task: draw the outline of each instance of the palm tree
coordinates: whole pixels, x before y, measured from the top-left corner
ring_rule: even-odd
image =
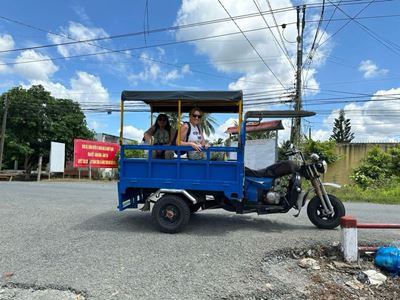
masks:
[[[217,125],[217,121],[212,117],[210,113],[203,113],[203,114],[200,125],[202,130],[205,135],[209,136],[210,134],[215,132],[215,126]],[[176,129],[177,128],[178,120],[178,114],[176,113],[166,113],[169,119],[169,121],[172,127]],[[187,116],[186,115],[181,117],[181,121],[187,120]]]
[[[171,127],[175,129],[177,128],[178,120],[178,114],[176,113],[169,112],[171,113],[166,113],[167,117],[168,116]]]
[[[204,134],[208,136],[212,133],[215,133],[215,127],[217,124],[217,122],[213,116],[209,113],[203,113],[200,125],[202,130]]]

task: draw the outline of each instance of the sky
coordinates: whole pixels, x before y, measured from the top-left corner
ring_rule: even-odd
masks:
[[[118,108],[121,92],[127,90],[244,90],[244,110],[269,110],[292,109],[296,78],[297,48],[296,7],[305,5],[302,81],[302,109],[316,111],[316,116],[302,120],[302,131],[316,140],[328,140],[332,132],[333,123],[340,109],[344,109],[346,117],[350,119],[356,142],[399,142],[400,101],[400,34],[400,0],[305,0],[301,1],[277,0],[147,0],[85,1],[15,0],[0,2],[0,94],[18,85],[28,89],[32,85],[41,84],[57,98],[67,98],[79,102],[86,116],[88,126],[97,132],[119,135],[120,116],[118,112],[106,112]],[[140,140],[150,124],[149,112],[130,112],[125,115],[124,137]],[[227,137],[223,132],[235,122],[236,115],[215,114],[218,125],[210,140]],[[279,135],[281,141],[289,138],[290,120],[284,120],[285,128]]]

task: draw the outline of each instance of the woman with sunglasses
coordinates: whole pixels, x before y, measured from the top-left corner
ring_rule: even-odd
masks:
[[[188,151],[188,159],[204,159],[204,156],[202,152],[203,149],[207,149],[210,145],[206,143],[201,129],[200,127],[201,119],[203,115],[202,111],[198,108],[193,108],[189,114],[189,122],[184,123],[181,128],[180,136],[181,146],[190,146],[196,151]],[[189,130],[190,125],[190,131],[189,135],[187,134]]]
[[[159,114],[154,125],[149,128],[144,134],[143,140],[149,144],[158,145],[171,145],[172,141],[174,137],[174,130],[171,126],[169,122],[168,116],[165,114]],[[164,159],[166,158],[169,159],[173,158],[173,151],[157,150],[153,152],[153,158]]]

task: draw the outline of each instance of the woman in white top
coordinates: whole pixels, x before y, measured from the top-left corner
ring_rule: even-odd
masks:
[[[180,144],[183,146],[190,146],[196,151],[188,151],[188,159],[203,159],[203,153],[201,153],[203,149],[207,149],[210,145],[205,141],[202,131],[200,127],[201,119],[203,115],[202,111],[198,108],[193,108],[189,114],[189,122],[186,122],[182,125],[180,135]],[[190,125],[190,133],[191,134],[187,135],[189,128]]]

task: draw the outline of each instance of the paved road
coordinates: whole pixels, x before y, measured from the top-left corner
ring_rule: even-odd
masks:
[[[172,235],[158,233],[153,227],[150,214],[134,210],[122,212],[116,212],[116,184],[110,183],[43,182],[39,183],[0,182],[0,276],[6,272],[13,272],[12,281],[25,286],[69,288],[87,293],[89,299],[211,299],[249,294],[256,289],[265,290],[265,277],[260,267],[261,260],[268,253],[288,247],[304,247],[317,243],[328,243],[339,240],[339,230],[318,230],[308,221],[305,212],[297,219],[288,214],[264,216],[250,215],[236,215],[222,211],[205,211],[193,216],[184,233]],[[400,222],[400,206],[346,203],[347,212],[365,222]],[[359,233],[360,241],[388,242],[400,239],[400,231],[392,230],[384,231],[364,230]]]

